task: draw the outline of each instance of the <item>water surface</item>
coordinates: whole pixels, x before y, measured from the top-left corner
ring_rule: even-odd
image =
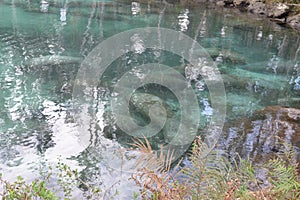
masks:
[[[114,185],[121,190],[120,198],[133,193],[135,189],[126,183],[128,176],[109,168],[108,162],[114,162],[117,166],[121,160],[110,159],[113,151],[125,146],[132,140],[128,135],[119,130],[110,111],[110,103],[113,86],[121,75],[138,65],[155,61],[170,66],[183,73],[185,64],[179,56],[163,51],[158,55],[150,51],[140,55],[129,53],[113,62],[103,78],[103,84],[98,87],[95,105],[90,105],[96,109],[94,122],[89,124],[86,131],[93,135],[89,149],[80,144],[77,137],[78,127],[74,119],[72,103],[72,86],[81,62],[97,44],[113,35],[129,29],[147,27],[163,27],[183,32],[198,41],[208,52],[216,62],[224,80],[227,98],[227,111],[226,124],[243,117],[249,117],[256,111],[270,105],[279,105],[300,108],[299,99],[300,83],[299,56],[300,38],[298,33],[247,13],[241,14],[233,10],[210,9],[205,7],[171,6],[160,4],[128,4],[112,1],[59,1],[53,0],[43,6],[40,1],[0,0],[0,166],[0,172],[9,180],[14,180],[19,174],[30,180],[39,175],[38,171],[49,163],[56,162],[59,155],[72,166],[80,167],[88,181],[101,183],[104,189]],[[193,82],[198,98],[201,115],[200,129],[204,131],[212,113],[208,92],[203,81],[199,80]],[[140,89],[159,96],[174,110],[178,110],[178,101],[167,88],[150,85]],[[168,142],[161,134],[150,139],[155,147]],[[41,59],[51,55],[62,56],[52,63]],[[91,157],[91,149],[100,152],[100,157]],[[142,117],[134,112],[133,116],[138,120]],[[64,17],[62,8],[66,8],[66,17]],[[148,121],[140,120],[140,124]]]

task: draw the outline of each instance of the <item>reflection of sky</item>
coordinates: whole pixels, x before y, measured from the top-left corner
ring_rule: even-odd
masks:
[[[186,10],[184,11],[178,15],[178,23],[180,30],[180,31],[184,32],[188,30],[188,28],[189,22],[190,24],[188,13],[189,15],[189,11],[188,9],[184,9]]]
[[[140,3],[136,2],[132,2],[131,7],[132,16],[133,14],[134,16],[140,14],[141,10]]]
[[[296,79],[295,77],[294,84],[294,88],[293,86],[294,90],[300,90],[300,77],[299,75]]]
[[[203,115],[208,116],[212,116],[213,112],[213,109],[210,104],[208,100],[209,99],[204,98],[200,101],[202,102],[204,106],[204,110],[202,112]]]
[[[40,11],[45,13],[48,12],[49,7],[49,3],[47,1],[43,0],[40,2]]]

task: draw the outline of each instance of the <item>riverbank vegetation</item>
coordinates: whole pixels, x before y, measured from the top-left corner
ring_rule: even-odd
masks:
[[[300,199],[300,184],[298,174],[297,163],[293,162],[294,155],[294,151],[287,151],[269,160],[259,169],[265,171],[267,179],[265,183],[256,175],[257,166],[253,165],[249,159],[240,159],[231,161],[219,152],[214,150],[207,156],[203,157],[207,151],[207,147],[198,139],[194,144],[189,159],[191,162],[189,166],[179,167],[179,164],[171,170],[170,163],[168,160],[169,156],[166,157],[158,156],[155,163],[159,163],[159,167],[155,169],[146,167],[140,170],[137,174],[133,175],[135,181],[141,188],[140,193],[144,199],[153,199],[157,200],[170,199],[222,199],[226,200],[235,199]],[[142,152],[151,153],[151,147],[147,152],[145,147],[141,143],[139,148],[144,150]]]
[[[144,159],[137,161],[137,173],[132,173],[132,179],[141,189],[133,194],[133,199],[150,199],[154,200],[183,199],[222,199],[226,200],[235,199],[300,199],[300,184],[297,164],[293,159],[295,155],[293,150],[283,152],[265,163],[265,164],[258,169],[265,172],[266,180],[261,180],[257,173],[257,167],[248,159],[231,160],[215,149],[206,157],[207,147],[197,138],[192,147],[189,156],[189,164],[182,165],[184,162],[180,161],[175,165],[171,163],[173,153],[169,152],[165,155],[161,153],[154,153],[149,142],[135,141],[134,146],[138,147]],[[69,166],[59,161],[55,170],[51,171],[42,179],[38,179],[30,183],[26,183],[21,176],[13,183],[3,180],[2,175],[0,178],[1,192],[0,196],[2,200],[21,199],[72,199],[72,190],[77,187],[85,188],[85,193],[90,193],[86,196],[91,199],[118,199],[116,193],[114,197],[108,197],[103,190],[85,182],[80,177],[80,173],[76,170],[72,170]],[[58,177],[57,182],[59,186],[54,189],[48,185],[53,176]]]

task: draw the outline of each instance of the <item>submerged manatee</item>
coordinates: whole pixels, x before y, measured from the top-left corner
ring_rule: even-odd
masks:
[[[131,97],[130,101],[130,105],[132,106],[135,111],[141,114],[142,120],[147,121],[149,118],[149,110],[151,109],[153,112],[151,116],[152,121],[150,122],[159,124],[163,119],[162,111],[158,109],[160,108],[164,108],[166,112],[166,116],[167,118],[162,130],[164,141],[168,143],[176,137],[176,141],[180,140],[184,142],[187,138],[185,137],[190,137],[195,138],[195,133],[187,131],[192,127],[188,127],[190,123],[186,123],[181,119],[180,112],[180,108],[178,107],[173,108],[162,99],[159,97],[151,94],[145,93],[134,93]],[[134,134],[139,135],[143,135],[142,130],[138,128]],[[194,118],[193,113],[190,113],[190,116],[186,117],[192,122]],[[154,105],[159,105],[156,110],[151,107]],[[183,133],[181,133],[180,130],[186,131]],[[149,134],[154,134],[153,132]],[[181,126],[181,128],[178,127]]]
[[[221,70],[223,74],[222,75],[223,79],[232,83],[236,82],[237,83],[241,84],[241,88],[250,85],[264,88],[265,89],[283,90],[284,89],[289,86],[288,81],[289,81],[287,77],[282,75],[278,75],[267,73],[260,73],[247,70],[238,68],[223,67]]]
[[[291,74],[292,72],[297,70],[297,62],[293,61],[288,61],[281,58],[272,58],[271,60],[253,63],[248,64],[239,66],[240,69],[248,70],[253,72],[262,73],[262,72],[272,74],[279,74],[284,75]]]
[[[49,55],[47,56],[43,56],[31,59],[31,60],[26,63],[26,65],[33,67],[41,66],[54,65],[72,64],[80,64],[83,59],[79,57],[66,56],[54,55]]]
[[[156,104],[160,106],[161,107],[165,108],[167,115],[167,117],[171,117],[175,114],[174,113],[169,105],[163,101],[160,97],[147,93],[135,93],[131,96],[130,103],[134,108],[137,112],[141,113],[144,117],[148,117],[150,107]]]
[[[171,139],[173,137],[172,134],[177,132],[178,125],[180,122],[179,118],[177,115],[178,110],[175,110],[170,107],[164,100],[157,96],[147,93],[135,93],[131,96],[130,101],[130,106],[133,108],[134,112],[138,113],[142,121],[149,123],[150,115],[150,110],[152,111],[151,118],[151,123],[158,124],[159,124],[163,121],[165,117],[163,112],[162,109],[165,109],[166,118],[167,118],[165,123],[163,129],[164,138],[166,141]],[[141,130],[136,130],[136,135],[140,135]],[[155,133],[151,133],[149,134],[153,134]]]

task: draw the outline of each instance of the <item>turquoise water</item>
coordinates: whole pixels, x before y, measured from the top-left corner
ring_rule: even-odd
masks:
[[[138,56],[129,53],[113,62],[103,78],[103,84],[99,85],[96,98],[96,121],[84,127],[93,136],[88,148],[81,144],[76,135],[78,129],[72,105],[72,87],[81,62],[99,43],[116,34],[133,28],[152,27],[163,27],[182,32],[195,39],[204,47],[216,62],[224,80],[227,98],[227,109],[226,124],[239,118],[251,116],[252,113],[269,105],[279,105],[299,108],[300,74],[299,65],[300,37],[298,33],[249,14],[241,14],[232,10],[209,9],[204,7],[170,6],[151,4],[140,4],[140,11],[133,10],[131,4],[125,4],[112,1],[49,1],[49,5],[43,8],[40,1],[0,0],[0,7],[0,163],[0,170],[8,180],[13,180],[19,174],[30,180],[38,176],[38,169],[50,163],[56,163],[59,155],[72,166],[81,168],[90,182],[101,182],[103,188],[108,188],[117,182],[116,186],[122,189],[120,196],[133,193],[135,188],[125,181],[128,177],[117,171],[108,169],[108,162],[115,162],[111,157],[113,151],[127,145],[131,140],[129,136],[118,129],[110,112],[110,104],[112,89],[119,77],[134,66],[155,61],[170,66],[183,73],[183,64],[180,57],[167,52],[160,52],[160,56],[150,51]],[[210,119],[212,110],[205,84],[200,81],[194,82],[201,112],[201,130],[205,128]],[[177,111],[179,107],[175,96],[166,88],[150,85],[139,89],[157,95],[166,102],[172,111]],[[167,142],[162,133],[149,139],[155,147]],[[144,125],[149,122],[138,114],[133,112],[132,117]],[[65,21],[60,13],[63,6],[67,4],[67,13]],[[91,156],[91,148],[102,156],[95,157]],[[54,61],[47,59],[51,55],[59,56]],[[118,160],[114,165],[118,165]]]

